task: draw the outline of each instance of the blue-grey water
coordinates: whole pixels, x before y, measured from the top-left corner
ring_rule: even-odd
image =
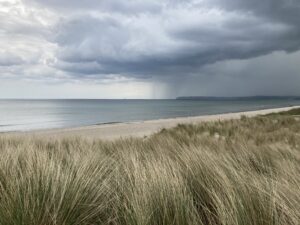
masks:
[[[106,123],[139,121],[166,118],[193,116],[214,114],[255,110],[261,109],[283,107],[295,105],[300,105],[300,100],[259,100],[237,101],[210,101],[188,100],[0,100],[0,132],[37,130],[41,129],[62,128],[73,127]]]

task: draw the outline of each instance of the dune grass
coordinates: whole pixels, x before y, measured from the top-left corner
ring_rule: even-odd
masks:
[[[300,116],[300,108],[296,108],[288,111],[284,111],[277,113],[272,113],[265,116],[276,116],[276,115],[278,116],[283,115],[288,116],[286,115]]]
[[[151,137],[119,140],[112,142],[106,142],[99,140],[89,140],[81,138],[48,140],[35,137],[29,138],[0,135],[0,225],[96,225],[100,224],[141,225],[271,225],[300,225],[300,122],[295,113],[282,115],[275,114],[264,117],[249,118],[243,117],[239,120],[204,123],[197,125],[180,125],[173,129],[164,129]]]

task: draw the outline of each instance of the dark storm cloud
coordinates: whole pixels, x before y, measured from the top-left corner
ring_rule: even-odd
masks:
[[[268,55],[246,60],[232,60],[219,62],[215,64],[203,66],[201,76],[176,77],[176,79],[168,80],[169,86],[168,85],[170,96],[190,96],[194,95],[223,96],[240,96],[263,95],[299,95],[299,91],[300,77],[299,72],[300,52],[288,54],[283,52],[278,52]]]
[[[288,23],[292,23],[299,26],[300,17],[299,19],[300,2],[297,0],[253,0],[249,1],[235,0],[225,0],[227,1],[219,0],[210,0],[210,4],[229,10],[235,10],[254,13],[256,15],[272,20],[283,21]]]
[[[290,53],[296,61],[293,66],[300,60],[299,52],[300,44],[300,0],[142,0],[69,0],[10,0],[0,4],[0,25],[0,60],[0,73],[9,76],[13,73],[30,75],[35,74],[48,78],[53,73],[58,77],[77,80],[87,78],[91,80],[121,77],[130,80],[146,79],[165,83],[173,93],[184,83],[187,91],[196,92],[199,88],[213,90],[213,85],[217,86],[225,83],[224,88],[218,87],[219,93],[229,88],[229,84],[241,87],[243,81],[266,90],[266,94],[272,92],[267,82],[273,78],[274,87],[278,88],[285,75],[296,90],[299,85],[297,70],[289,70],[289,60],[284,60]],[[249,63],[254,67],[238,70],[246,62],[262,57],[270,58],[265,67]],[[283,63],[280,72],[272,70],[272,61],[278,63],[272,55],[281,51]],[[225,67],[229,67],[233,69],[223,73]],[[8,67],[18,65],[14,70]],[[235,93],[243,93],[238,89]]]
[[[92,74],[121,74],[125,76],[142,77],[169,75],[179,75],[199,73],[204,65],[224,60],[237,59],[246,59],[268,54],[277,51],[293,52],[299,50],[300,44],[300,22],[296,14],[300,12],[299,3],[295,1],[240,1],[236,0],[222,1],[218,0],[208,1],[176,1],[172,4],[168,1],[163,2],[137,1],[130,1],[126,4],[115,0],[96,3],[99,1],[90,1],[86,4],[81,1],[76,1],[70,5],[67,1],[38,1],[45,4],[63,8],[85,8],[87,12],[69,16],[59,22],[54,40],[60,47],[57,56],[59,61],[55,67],[82,76]],[[102,15],[87,13],[92,9],[102,10],[110,14]],[[154,9],[158,14],[146,14]],[[136,7],[134,3],[139,3]]]

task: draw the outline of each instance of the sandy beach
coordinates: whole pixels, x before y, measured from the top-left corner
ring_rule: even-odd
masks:
[[[179,124],[192,124],[204,122],[213,121],[235,119],[239,119],[243,115],[250,117],[291,110],[292,109],[299,108],[300,106],[292,106],[294,107],[289,107],[251,111],[243,112],[201,116],[176,118],[153,120],[137,122],[123,123],[108,124],[96,125],[72,128],[42,130],[26,132],[18,132],[8,133],[11,135],[39,136],[52,138],[65,137],[74,137],[79,136],[87,138],[98,138],[108,140],[112,140],[120,138],[133,137],[142,137],[147,136],[159,131],[164,128],[171,128],[176,126]]]

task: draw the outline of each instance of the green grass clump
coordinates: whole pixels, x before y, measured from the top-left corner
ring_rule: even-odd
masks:
[[[288,111],[285,111],[277,113],[272,113],[267,115],[267,116],[274,115],[280,116],[281,115],[289,115],[300,116],[300,108],[296,108]]]
[[[250,118],[244,117],[240,120],[203,123],[196,125],[180,125],[175,128],[164,130],[147,138],[125,139],[109,142],[81,138],[48,140],[41,138],[29,138],[0,135],[0,225],[95,225],[99,224],[116,225],[229,225],[300,225],[300,122],[295,116],[284,115]]]

